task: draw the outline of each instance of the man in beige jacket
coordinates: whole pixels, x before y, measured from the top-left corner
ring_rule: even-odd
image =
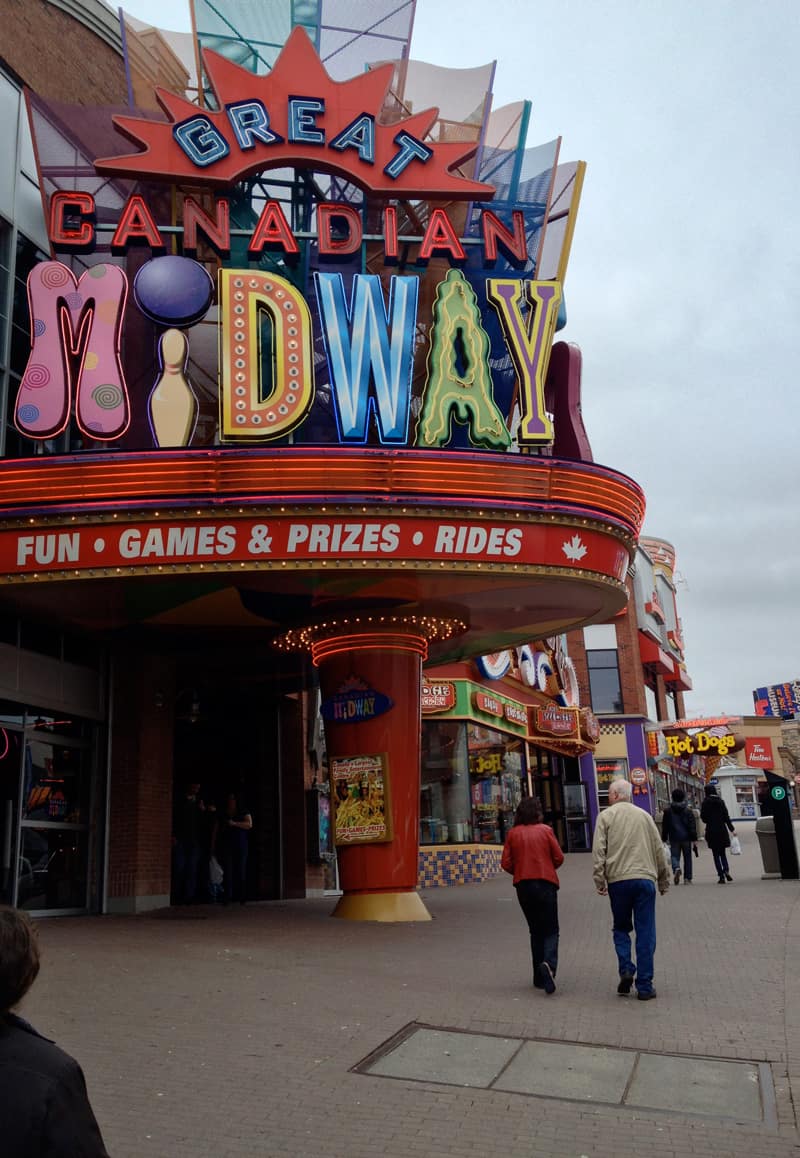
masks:
[[[668,891],[670,880],[670,871],[657,827],[649,813],[631,803],[631,784],[618,778],[609,785],[609,806],[598,818],[593,840],[593,878],[598,894],[609,896],[613,918],[613,938],[619,966],[618,995],[629,995],[635,978],[638,1000],[650,1000],[657,996],[653,987],[654,955],[656,944],[655,906],[656,885],[661,896]],[[631,932],[636,929],[636,965],[631,956]]]

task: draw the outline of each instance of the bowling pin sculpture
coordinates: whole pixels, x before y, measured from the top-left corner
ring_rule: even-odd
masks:
[[[157,447],[180,447],[189,445],[197,426],[199,403],[186,374],[189,354],[189,342],[184,330],[202,319],[213,300],[214,284],[204,267],[194,260],[179,256],[168,255],[151,259],[139,270],[134,282],[134,297],[141,311],[157,325],[169,327],[160,335],[158,346],[160,373],[149,395],[148,414],[154,442]]]
[[[160,447],[183,447],[190,443],[197,424],[198,412],[198,401],[186,376],[186,369],[188,358],[188,339],[181,330],[169,329],[159,338],[159,358],[161,373],[150,393],[148,403],[148,411],[151,429],[155,443]]]

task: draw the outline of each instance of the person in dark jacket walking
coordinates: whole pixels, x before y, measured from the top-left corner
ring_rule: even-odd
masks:
[[[735,831],[724,802],[718,795],[715,785],[706,785],[705,796],[701,809],[701,819],[706,825],[705,838],[713,854],[714,864],[718,874],[718,883],[723,884],[732,881],[726,851],[730,844],[730,835]]]
[[[506,838],[501,861],[502,869],[512,874],[517,896],[529,928],[533,968],[533,985],[551,995],[556,991],[555,976],[557,970],[559,934],[557,894],[560,882],[556,870],[564,862],[564,855],[551,828],[543,822],[543,811],[539,798],[525,797],[518,806],[513,826]]]
[[[39,954],[33,924],[24,912],[2,906],[0,910],[0,1152],[10,1158],[109,1158],[89,1102],[83,1073],[75,1060],[37,1032],[30,1024],[11,1012],[32,985],[39,971]]]
[[[662,840],[669,843],[674,883],[679,885],[681,877],[681,855],[683,855],[683,864],[684,884],[691,884],[693,875],[692,853],[696,852],[697,830],[696,820],[693,810],[687,805],[684,790],[676,787],[672,793],[672,804],[664,810],[662,821]]]

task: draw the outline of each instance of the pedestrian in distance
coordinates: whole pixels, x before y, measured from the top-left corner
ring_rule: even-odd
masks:
[[[236,793],[230,792],[227,797],[224,808],[218,813],[212,841],[212,852],[218,857],[223,869],[223,904],[227,905],[233,900],[238,899],[241,905],[246,904],[248,844],[248,835],[253,826],[252,815],[241,803]]]
[[[501,868],[511,874],[519,903],[529,927],[533,972],[533,985],[551,996],[556,990],[555,979],[558,961],[559,930],[557,897],[559,881],[556,869],[564,862],[564,855],[550,826],[544,823],[542,806],[538,798],[525,796],[517,808],[513,825],[506,838],[501,859]]]
[[[701,807],[701,820],[706,824],[705,839],[712,852],[715,868],[718,874],[718,884],[724,884],[732,881],[726,851],[731,843],[729,834],[734,834],[735,830],[724,801],[718,796],[716,787],[710,784],[705,786],[705,798]]]
[[[35,929],[25,912],[2,906],[0,910],[0,1153],[11,1158],[109,1158],[99,1128],[90,1105],[82,1070],[74,1059],[36,1031],[28,1022],[11,1012],[23,998],[37,977],[40,963]]]
[[[195,779],[186,784],[183,791],[178,794],[173,805],[172,861],[173,865],[173,891],[175,903],[188,905],[195,902],[202,848],[205,814],[205,804],[201,796],[201,784]]]
[[[613,940],[618,960],[619,978],[617,994],[629,995],[635,980],[638,1000],[651,1000],[657,996],[653,985],[656,938],[655,904],[656,888],[662,896],[669,890],[670,872],[658,828],[649,813],[631,803],[631,784],[625,780],[618,779],[611,782],[608,793],[609,807],[600,814],[595,830],[593,845],[593,878],[598,895],[609,896],[613,920]],[[631,934],[635,929],[637,962],[633,962]]]
[[[672,872],[675,885],[680,884],[681,874],[681,855],[683,858],[683,866],[684,884],[692,884],[693,872],[692,854],[697,855],[697,826],[694,811],[687,805],[684,789],[677,788],[672,791],[672,803],[664,811],[662,819],[662,838],[670,847]]]

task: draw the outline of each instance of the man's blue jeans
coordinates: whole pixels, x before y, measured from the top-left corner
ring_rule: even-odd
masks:
[[[656,946],[655,909],[656,885],[651,879],[631,879],[608,884],[608,890],[613,916],[613,938],[618,960],[620,974],[635,975],[637,992],[650,992],[653,988],[654,954]],[[634,928],[636,936],[636,965],[631,959],[631,932]]]

